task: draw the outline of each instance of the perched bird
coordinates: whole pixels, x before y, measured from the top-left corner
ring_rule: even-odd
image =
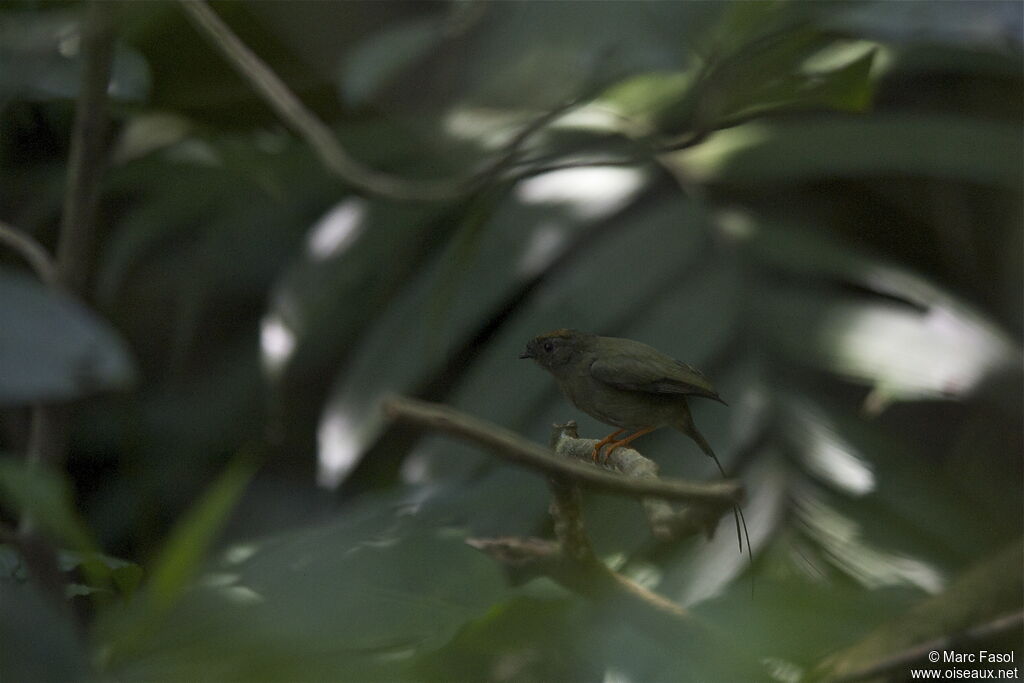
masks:
[[[668,426],[683,432],[696,442],[703,452],[719,463],[710,446],[694,425],[687,402],[687,396],[705,397],[725,404],[708,380],[696,369],[672,358],[643,343],[623,338],[604,337],[569,329],[561,329],[532,339],[519,358],[531,358],[554,376],[563,394],[580,410],[605,423],[619,428],[595,445],[593,457],[596,462],[601,448],[608,446],[607,454],[656,429]],[[623,432],[633,432],[628,437],[615,441]]]
[[[605,337],[570,329],[561,329],[533,338],[519,358],[531,358],[554,376],[563,394],[579,409],[600,421],[619,428],[595,444],[593,458],[596,462],[602,448],[607,447],[605,459],[618,447],[628,445],[637,438],[663,427],[673,427],[693,439],[704,453],[714,460],[723,477],[725,472],[711,447],[695,426],[687,402],[687,397],[696,396],[711,399],[726,405],[706,377],[693,367],[674,359],[647,345],[630,339]],[[743,513],[736,508],[737,533]],[[624,438],[615,440],[625,432],[633,432]]]

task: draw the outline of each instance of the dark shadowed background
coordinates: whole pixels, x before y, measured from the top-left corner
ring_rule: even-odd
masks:
[[[1023,180],[1022,4],[1015,2],[448,2],[232,2],[210,6],[326,127],[356,168],[330,166],[330,152],[279,115],[175,2],[108,3],[93,11],[114,28],[101,164],[75,169],[68,159],[88,51],[87,4],[21,1],[0,4],[0,220],[6,235],[26,235],[52,254],[58,252],[66,188],[83,172],[99,187],[94,240],[73,257],[87,266],[87,284],[76,292],[49,285],[26,265],[26,250],[0,242],[0,680],[729,681],[735,674],[696,647],[651,639],[625,605],[591,603],[546,578],[513,585],[499,564],[463,543],[474,536],[551,536],[546,480],[467,443],[391,425],[379,402],[396,392],[445,403],[546,444],[552,423],[578,419],[582,436],[601,438],[609,429],[570,407],[544,371],[517,357],[530,337],[562,326],[641,340],[703,370],[730,406],[694,399],[694,418],[732,476],[743,482],[753,559],[739,553],[729,515],[712,538],[655,543],[635,501],[587,493],[586,526],[603,561],[690,610],[775,681],[856,672],[945,636],[955,651],[1021,651]],[[718,472],[687,438],[664,429],[634,444],[668,475],[713,481]],[[57,558],[66,598],[45,597],[18,540],[29,517]],[[33,414],[68,405],[67,448],[46,467],[31,461]],[[883,674],[903,681],[909,663]]]

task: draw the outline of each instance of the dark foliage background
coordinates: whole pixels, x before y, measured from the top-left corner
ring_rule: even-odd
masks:
[[[594,605],[543,578],[512,586],[496,562],[464,545],[466,536],[551,535],[545,480],[469,445],[388,425],[378,407],[393,392],[445,402],[545,443],[551,422],[577,419],[585,437],[608,431],[564,402],[545,373],[516,359],[529,337],[562,326],[640,339],[706,371],[731,406],[694,402],[695,419],[731,474],[744,482],[754,563],[738,553],[729,516],[713,539],[656,544],[633,501],[588,494],[587,526],[604,561],[696,613],[776,680],[799,681],[829,656],[836,671],[857,669],[914,644],[1020,613],[1022,506],[1022,8],[1018,2],[684,3],[494,3],[467,1],[409,3],[235,2],[212,7],[366,166],[402,179],[462,179],[491,168],[470,193],[417,201],[395,200],[380,186],[334,175],[189,21],[179,3],[109,3],[117,40],[108,105],[111,120],[88,293],[79,299],[39,283],[14,249],[0,250],[0,518],[8,530],[32,514],[59,553],[71,611],[56,608],[36,590],[15,542],[0,544],[0,680],[733,680],[727,666],[688,645],[652,641],[621,604]],[[0,6],[0,219],[55,253],[81,69],[82,4],[10,1]],[[66,465],[48,470],[25,466],[32,406],[68,402],[74,407]],[[680,434],[655,433],[638,444],[668,475],[713,480],[715,468]],[[575,98],[575,106],[534,132],[495,170],[519,130]],[[1019,626],[986,639],[979,648],[1021,654]]]

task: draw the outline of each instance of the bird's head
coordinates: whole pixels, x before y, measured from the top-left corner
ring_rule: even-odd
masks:
[[[578,359],[580,355],[594,335],[571,329],[560,329],[539,336],[528,342],[525,351],[518,357],[533,359],[542,367],[556,375],[567,368],[573,360]]]

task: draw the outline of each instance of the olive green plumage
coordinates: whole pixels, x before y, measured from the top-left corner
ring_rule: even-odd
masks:
[[[628,339],[599,336],[574,330],[563,329],[539,336],[529,342],[521,358],[531,358],[554,376],[562,392],[580,410],[605,423],[630,431],[672,427],[690,436],[708,456],[715,458],[713,451],[694,425],[687,402],[687,396],[700,396],[724,403],[705,376],[690,366],[674,359],[645,344]]]
[[[688,395],[708,398],[725,404],[706,377],[693,367],[672,358],[643,343],[623,338],[604,337],[569,329],[560,329],[529,341],[520,358],[531,358],[554,376],[562,392],[576,407],[600,421],[620,429],[595,444],[593,456],[596,462],[601,447],[608,445],[608,456],[616,447],[629,445],[634,439],[662,427],[673,427],[692,438],[705,454],[713,459],[724,478],[725,472],[710,446],[694,425],[687,402]],[[735,505],[734,513],[740,550],[746,537],[749,552],[750,545],[742,510]],[[624,429],[634,433],[621,440],[615,440]]]

